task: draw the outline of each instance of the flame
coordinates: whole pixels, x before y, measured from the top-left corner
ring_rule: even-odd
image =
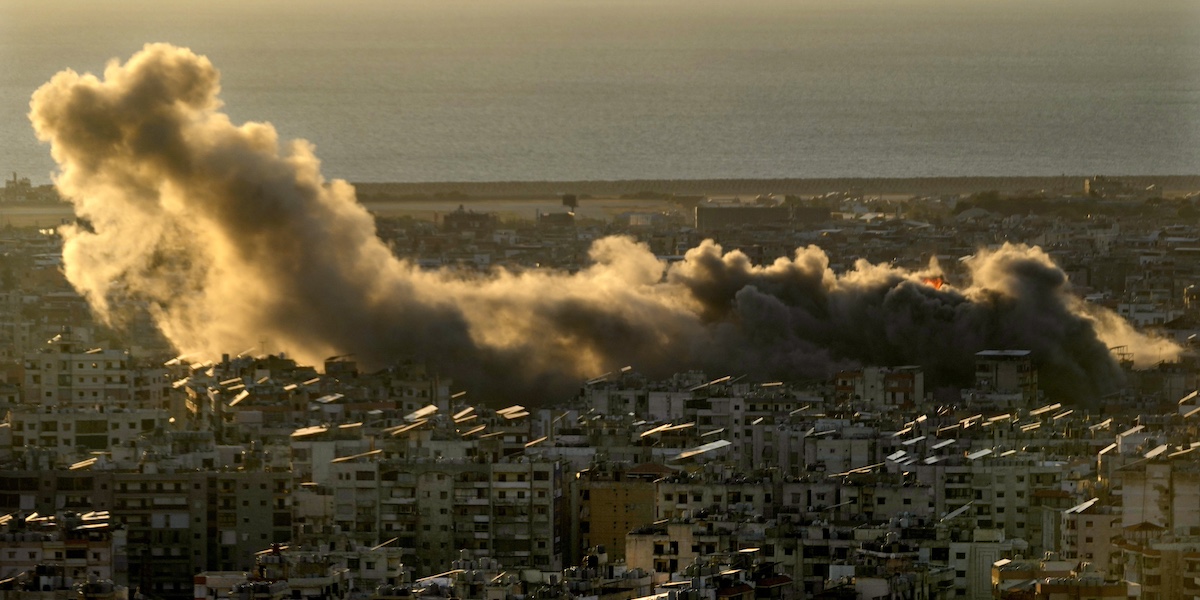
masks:
[[[945,281],[940,275],[935,277],[927,277],[922,279],[922,282],[934,288],[935,289],[940,290],[945,283]]]

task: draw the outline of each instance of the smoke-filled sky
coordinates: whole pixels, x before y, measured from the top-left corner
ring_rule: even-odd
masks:
[[[582,380],[627,364],[656,377],[691,368],[783,379],[822,377],[859,364],[920,364],[941,381],[970,382],[973,354],[982,349],[1029,349],[1041,366],[1043,387],[1058,398],[1089,401],[1116,388],[1121,373],[1106,348],[1125,344],[1147,363],[1174,355],[1178,348],[1134,332],[1123,320],[1072,297],[1066,276],[1041,249],[1011,245],[973,257],[967,286],[931,288],[921,278],[937,274],[936,265],[918,273],[863,262],[841,276],[829,271],[827,255],[814,246],[762,267],[709,241],[689,251],[682,262],[667,267],[644,246],[622,237],[600,239],[591,248],[591,265],[577,273],[497,270],[483,276],[424,270],[393,255],[377,236],[373,220],[344,181],[325,181],[312,147],[304,141],[281,142],[270,124],[232,122],[222,110],[218,72],[208,59],[183,48],[150,44],[125,63],[111,62],[101,76],[62,71],[33,95],[30,119],[61,169],[55,183],[89,225],[64,227],[66,276],[101,316],[118,324],[131,299],[149,306],[162,331],[184,353],[213,357],[267,340],[303,362],[317,365],[328,355],[353,353],[370,369],[407,356],[422,357],[480,395],[536,402],[563,396]]]

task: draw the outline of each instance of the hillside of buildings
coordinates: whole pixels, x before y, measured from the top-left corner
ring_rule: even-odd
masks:
[[[1060,194],[1004,194],[1000,185],[897,199],[850,188],[811,194],[739,188],[603,217],[582,217],[570,204],[588,202],[581,187],[529,221],[448,203],[434,222],[399,213],[380,216],[378,233],[395,252],[431,269],[581,268],[590,241],[613,232],[633,236],[667,262],[709,237],[763,265],[810,243],[822,246],[837,272],[860,259],[898,265],[942,264],[950,280],[961,258],[1008,241],[1039,245],[1066,271],[1080,300],[1108,307],[1139,328],[1176,341],[1185,350],[1177,358],[1135,366],[1133,348],[1112,348],[1125,378],[1118,392],[1073,405],[1047,393],[1045,368],[1030,350],[1003,347],[973,353],[971,380],[952,387],[918,365],[862,363],[796,382],[756,380],[740,373],[687,371],[651,378],[632,365],[579,382],[576,393],[514,404],[463,390],[416,355],[377,370],[363,370],[352,355],[304,365],[265,343],[214,357],[177,356],[137,305],[122,324],[99,324],[61,273],[61,240],[53,230],[7,227],[0,236],[0,599],[99,598],[216,599],[725,600],[828,598],[1189,598],[1200,592],[1200,374],[1194,350],[1200,327],[1200,236],[1194,196],[1167,197],[1137,179],[1093,179]]]

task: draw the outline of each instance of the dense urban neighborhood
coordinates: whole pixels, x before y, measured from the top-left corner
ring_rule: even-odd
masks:
[[[301,364],[270,339],[216,356],[181,356],[164,338],[147,308],[131,302],[102,323],[63,274],[62,239],[56,228],[5,226],[0,240],[0,600],[98,599],[303,600],[454,598],[465,600],[653,600],[946,599],[1046,600],[1200,598],[1200,408],[1200,210],[1198,197],[1095,176],[1082,189],[920,196],[874,195],[848,190],[806,196],[637,194],[646,206],[597,219],[579,209],[605,198],[567,194],[531,219],[475,208],[471,196],[440,197],[446,208],[433,221],[399,214],[377,214],[377,233],[396,256],[428,269],[468,272],[586,269],[594,240],[627,235],[670,266],[708,239],[760,266],[817,245],[838,275],[877,264],[919,271],[935,264],[940,274],[918,284],[936,288],[963,285],[970,256],[1008,244],[1040,247],[1059,267],[1078,302],[1108,309],[1160,344],[1109,347],[1117,382],[1101,396],[1059,372],[1063,359],[1029,347],[948,348],[971,366],[967,376],[905,361],[870,364],[831,355],[826,372],[776,380],[710,369],[657,374],[632,361],[579,381],[573,394],[518,399],[477,386],[468,389],[418,355],[369,369],[354,355],[331,356],[321,364]],[[53,193],[14,176],[6,184],[0,209],[58,202]]]

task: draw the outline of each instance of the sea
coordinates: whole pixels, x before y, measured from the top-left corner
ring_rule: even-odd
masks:
[[[15,172],[45,184],[55,169],[48,147],[36,140],[26,116],[30,94],[60,69],[101,73],[107,60],[125,60],[146,42],[170,42],[208,56],[221,72],[224,109],[234,121],[270,121],[285,139],[302,138],[314,144],[326,177],[372,182],[959,176],[1200,174],[1200,2],[1191,0],[503,0],[0,0],[0,174]]]

